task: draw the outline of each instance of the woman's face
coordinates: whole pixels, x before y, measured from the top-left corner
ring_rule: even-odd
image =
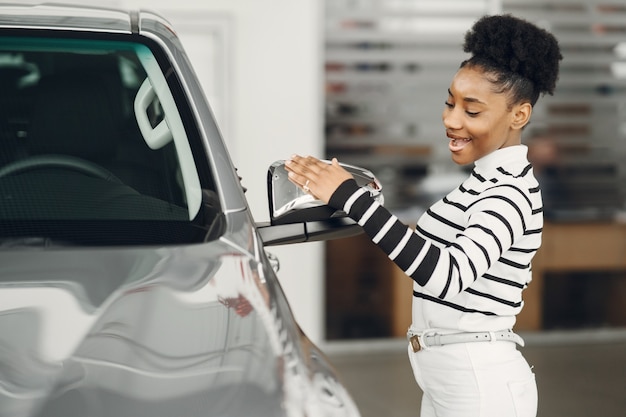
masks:
[[[514,105],[512,109],[508,109],[506,93],[498,93],[493,91],[493,85],[486,77],[481,68],[462,67],[456,74],[448,91],[448,96],[442,116],[447,136],[450,140],[449,145],[453,161],[460,165],[470,164],[498,149],[509,146],[521,144],[521,126],[519,126],[519,105]]]

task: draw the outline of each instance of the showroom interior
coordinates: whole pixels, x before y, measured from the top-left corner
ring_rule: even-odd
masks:
[[[383,184],[387,207],[409,224],[467,175],[467,170],[450,161],[440,117],[450,80],[464,56],[461,46],[463,34],[482,14],[511,13],[551,30],[559,40],[564,58],[555,94],[539,101],[524,137],[530,156],[545,185],[545,223],[542,247],[533,263],[533,281],[524,294],[525,305],[515,328],[527,340],[527,356],[547,371],[543,381],[538,368],[540,394],[545,391],[540,416],[623,415],[626,357],[626,64],[626,3],[622,0],[192,0],[100,0],[97,4],[151,8],[169,19],[178,30],[201,81],[241,177],[257,221],[267,220],[265,184],[268,165],[296,153],[332,158],[372,170]],[[366,417],[383,414],[397,417],[416,415],[420,397],[406,361],[405,333],[410,321],[411,281],[363,236],[322,243],[309,243],[268,249],[280,259],[279,278],[302,329],[332,357]]]
[[[430,203],[444,195],[467,175],[467,167],[456,166],[449,157],[441,122],[441,112],[450,80],[464,56],[461,46],[463,34],[479,16],[492,13],[514,13],[551,30],[558,38],[564,57],[555,94],[540,100],[523,135],[536,171],[544,178],[545,227],[543,247],[533,263],[533,283],[525,292],[525,306],[517,321],[517,330],[535,333],[559,330],[616,329],[626,327],[626,278],[626,243],[624,185],[626,144],[626,27],[623,22],[626,7],[617,1],[462,0],[456,1],[382,0],[274,1],[272,9],[253,1],[181,1],[175,8],[170,2],[129,0],[119,3],[151,8],[167,16],[178,30],[199,75],[243,179],[254,214],[260,221],[268,217],[265,205],[265,170],[274,160],[287,158],[293,153],[330,157],[371,170],[384,185],[385,205],[407,224],[414,222]],[[281,260],[280,276],[303,328],[318,342],[403,338],[408,324],[411,282],[363,236],[343,240],[272,248]]]
[[[525,305],[515,325],[520,332],[626,326],[626,281],[622,272],[626,266],[623,225],[624,195],[624,159],[626,131],[624,88],[626,45],[624,41],[624,6],[605,2],[545,1],[459,1],[451,11],[449,2],[389,1],[385,2],[326,2],[325,54],[325,155],[372,169],[387,188],[386,205],[408,224],[415,220],[433,202],[444,195],[468,173],[453,164],[442,141],[441,115],[443,93],[463,56],[459,43],[464,30],[479,16],[497,7],[498,11],[522,16],[555,32],[564,56],[556,93],[539,101],[523,139],[529,147],[529,157],[543,186],[546,224],[542,248],[533,262],[533,282],[524,293]],[[355,238],[350,242],[329,242],[326,253],[326,338],[330,340],[373,337],[402,337],[408,325],[411,283],[364,239]]]

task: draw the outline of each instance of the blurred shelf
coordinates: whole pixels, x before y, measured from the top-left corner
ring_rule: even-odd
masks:
[[[515,14],[549,30],[557,37],[563,53],[560,76],[554,95],[545,95],[535,106],[531,123],[525,128],[523,141],[531,145],[545,138],[556,150],[551,169],[559,176],[560,188],[570,194],[560,194],[561,204],[575,214],[603,217],[616,210],[623,210],[626,193],[626,20],[626,2],[620,0],[326,0],[325,64],[324,71],[326,94],[326,156],[368,168],[382,178],[391,208],[412,213],[419,198],[417,187],[420,181],[436,172],[458,169],[449,158],[441,116],[450,81],[466,54],[462,51],[463,35],[480,16],[499,12]],[[376,331],[397,335],[405,330],[405,323],[395,323],[394,315],[407,318],[406,311],[390,312],[396,292],[386,293],[385,304],[378,298],[382,293],[367,293],[361,294],[382,310]],[[533,284],[525,295],[530,301],[520,319],[520,327],[535,330],[542,327],[540,318],[542,284]],[[545,229],[547,246],[556,239],[569,240],[583,229],[558,227]],[[624,259],[622,227],[617,238],[604,226],[588,235],[609,234],[616,247],[609,252]],[[353,335],[364,331],[358,314],[345,318],[354,322]],[[574,252],[562,251],[557,255],[569,262]],[[352,311],[371,314],[360,304],[361,311],[346,306],[342,314]],[[582,252],[574,256],[579,260],[595,261]],[[539,271],[547,265],[545,256],[538,257]],[[398,282],[410,285],[410,281],[403,277]],[[572,251],[582,251],[581,247],[572,246]],[[410,296],[402,302],[410,303]]]

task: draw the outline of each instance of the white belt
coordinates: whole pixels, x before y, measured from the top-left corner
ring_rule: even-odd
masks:
[[[485,342],[506,341],[516,343],[521,346],[525,346],[522,338],[510,330],[504,330],[492,332],[467,332],[447,334],[440,334],[435,330],[428,330],[421,332],[417,332],[410,328],[407,333],[407,338],[411,345],[414,352],[434,346],[440,346],[450,344],[478,342]]]

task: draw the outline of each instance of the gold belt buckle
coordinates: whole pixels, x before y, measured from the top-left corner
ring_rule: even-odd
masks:
[[[419,340],[418,335],[414,335],[409,338],[409,339],[413,352],[417,352],[421,350],[422,348]]]

